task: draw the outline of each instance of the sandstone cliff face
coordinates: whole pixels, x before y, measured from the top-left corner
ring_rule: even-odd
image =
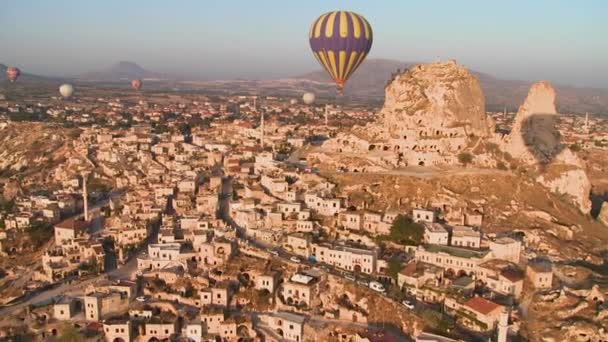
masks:
[[[511,132],[503,142],[504,150],[509,153],[513,157],[527,164],[548,163],[558,154],[561,148],[559,131],[557,129],[558,116],[555,105],[556,92],[548,82],[541,81],[532,85],[529,91],[528,95],[523,104],[519,109],[514,122]]]
[[[603,202],[598,216],[597,219],[599,221],[603,224],[608,227],[608,202]]]
[[[553,87],[547,81],[541,81],[532,85],[527,97],[517,113],[511,132],[500,143],[503,150],[524,164],[530,166],[541,166],[542,175],[536,178],[537,181],[554,193],[567,196],[572,203],[585,213],[589,213],[591,206],[589,196],[591,185],[580,159],[560,141],[561,137],[558,128],[559,116],[555,107],[556,93]]]
[[[571,202],[575,205],[584,213],[589,213],[591,209],[591,203],[589,196],[591,189],[591,184],[584,170],[576,167],[570,167],[567,169],[563,169],[556,171],[550,170],[536,179],[541,184],[554,193],[567,196]],[[550,173],[555,173],[555,176],[550,175]]]
[[[450,128],[462,127],[467,135],[485,136],[489,134],[488,120],[485,111],[485,99],[478,80],[464,67],[453,61],[417,65],[395,77],[386,88],[385,103],[380,113],[380,119],[378,123],[388,130],[391,137],[401,137],[401,132],[413,129],[417,130],[418,137],[431,137],[452,132],[442,130]]]
[[[471,145],[473,139],[489,137],[493,129],[492,120],[486,116],[484,97],[478,81],[466,68],[452,61],[418,65],[394,77],[386,88],[385,104],[379,113],[376,121],[353,130],[353,134],[341,134],[324,146],[335,151],[357,153],[366,152],[390,166],[400,166],[419,165],[423,166],[453,164],[457,163],[456,155]]]

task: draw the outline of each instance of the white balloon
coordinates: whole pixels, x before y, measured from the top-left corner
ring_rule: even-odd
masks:
[[[62,97],[66,99],[70,97],[73,94],[74,90],[73,86],[70,84],[64,84],[59,87],[59,91]]]
[[[310,92],[308,92],[303,95],[302,99],[305,104],[309,105],[313,103],[314,103],[315,99],[315,94]]]
[[[298,103],[297,99],[291,99],[290,102],[291,105],[294,105]]]

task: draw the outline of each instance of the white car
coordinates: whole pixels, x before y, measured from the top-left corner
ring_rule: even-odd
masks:
[[[369,283],[368,281],[364,279],[361,279],[357,281],[357,284],[364,286],[369,287]]]
[[[415,306],[414,305],[413,303],[407,300],[403,300],[402,302],[402,306],[403,305],[407,308],[411,310],[413,310]]]
[[[292,256],[290,259],[291,261],[295,263],[299,263],[301,262],[300,258],[296,257],[297,256]]]
[[[371,281],[369,284],[369,288],[377,292],[381,293],[385,293],[386,291],[386,290],[382,284],[376,281]]]
[[[270,251],[269,253],[275,256],[278,256],[279,255],[278,251],[274,250],[270,250]]]
[[[137,298],[136,296],[136,300],[140,302],[145,302],[146,299],[145,296],[138,296]]]
[[[350,281],[354,281],[352,282],[356,281],[356,278],[354,276],[350,275],[348,275],[348,274],[344,276],[344,278]]]

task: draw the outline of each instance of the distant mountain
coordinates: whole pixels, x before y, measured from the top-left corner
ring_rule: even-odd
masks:
[[[78,79],[88,81],[94,81],[115,82],[136,79],[136,78],[143,79],[162,79],[166,78],[162,74],[144,69],[136,63],[128,61],[121,61],[105,69],[86,73],[77,77]]]
[[[46,82],[59,80],[54,78],[36,75],[25,72],[22,71],[22,72],[18,80],[18,81],[23,82]],[[6,70],[8,66],[4,64],[0,63],[0,83],[3,82],[8,81],[8,78],[6,76]]]
[[[365,61],[349,81],[345,89],[345,96],[360,97],[381,101],[384,97],[384,88],[391,77],[398,69],[402,71],[418,63],[381,59],[371,59]],[[480,82],[486,98],[486,106],[488,110],[499,111],[506,107],[509,111],[516,111],[523,102],[533,81],[508,80],[500,79],[485,73],[472,70]],[[608,113],[608,90],[586,87],[578,87],[554,84],[557,91],[557,100],[558,110],[563,113]],[[333,82],[323,69],[314,72],[294,77],[299,80],[307,80],[326,85]]]

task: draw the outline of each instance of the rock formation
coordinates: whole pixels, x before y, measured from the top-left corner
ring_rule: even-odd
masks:
[[[523,104],[519,109],[517,114],[511,131],[503,143],[503,149],[513,157],[527,164],[546,163],[550,162],[557,154],[560,150],[559,132],[557,129],[558,114],[555,105],[556,94],[554,88],[547,82],[541,81],[532,85],[529,91],[528,95]]]
[[[516,160],[528,166],[541,166],[542,173],[536,180],[555,194],[564,195],[584,213],[588,213],[592,207],[589,198],[591,185],[580,159],[560,141],[561,136],[558,129],[559,117],[555,105],[556,93],[553,87],[547,81],[541,81],[532,85],[527,97],[518,111],[511,131],[499,144],[502,150],[509,153]]]
[[[603,202],[599,213],[597,217],[597,220],[603,224],[608,227],[608,202],[604,201],[606,202]]]
[[[453,61],[418,65],[394,77],[386,87],[385,104],[379,113],[376,121],[365,126],[354,129],[352,133],[344,133],[326,143],[325,147],[338,152],[368,152],[371,159],[393,166],[453,164],[457,162],[456,154],[469,146],[476,137],[488,137],[493,130],[492,120],[486,116],[484,96],[478,81],[466,68],[457,64]]]
[[[396,76],[386,88],[385,103],[379,115],[378,123],[383,129],[380,135],[385,139],[402,139],[404,134],[410,134],[410,140],[424,140],[421,138],[432,138],[473,135],[485,137],[489,134],[488,120],[485,111],[485,99],[478,80],[464,67],[452,61],[442,63],[420,64]]]

